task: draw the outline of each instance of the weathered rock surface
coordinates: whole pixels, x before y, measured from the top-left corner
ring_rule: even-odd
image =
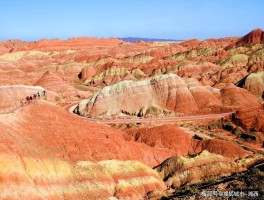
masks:
[[[225,68],[239,68],[244,67],[246,71],[257,63],[263,61],[263,44],[254,39],[250,45],[238,46],[234,46],[229,49],[225,48],[237,42],[239,38],[210,39],[202,41],[196,40],[192,40],[179,43],[126,43],[120,40],[114,39],[78,38],[71,38],[73,39],[63,40],[56,39],[50,40],[42,40],[29,43],[21,41],[3,41],[0,46],[0,50],[8,54],[0,56],[0,70],[3,70],[3,74],[0,79],[11,84],[34,84],[42,75],[45,71],[52,71],[57,73],[64,78],[77,80],[77,76],[82,70],[82,76],[80,76],[80,81],[88,85],[99,86],[111,85],[124,80],[134,80],[143,79],[150,76],[164,74],[171,72],[183,77],[191,77],[200,81],[204,85],[216,86],[220,89],[237,80],[225,77],[225,71],[222,76],[218,76]],[[232,77],[243,76],[239,71],[232,70],[228,72]],[[10,74],[19,77],[22,82],[7,79]],[[23,80],[24,75],[30,77],[27,81]],[[180,66],[181,62],[190,64]]]
[[[217,176],[223,176],[229,174],[233,172],[244,171],[248,167],[259,161],[263,160],[262,156],[249,157],[244,159],[242,159],[235,161],[231,159],[225,157],[218,154],[210,153],[205,150],[199,154],[194,157],[175,156],[165,160],[165,161],[158,166],[153,169],[158,171],[168,187],[176,188],[182,185],[188,185],[196,183],[201,181],[207,181]]]
[[[247,77],[245,81],[245,85],[244,87],[260,99],[264,99],[264,71],[261,71],[263,72],[252,73]]]
[[[163,125],[147,128],[136,128],[128,129],[127,134],[128,134],[127,139],[147,144],[147,145],[155,147],[157,146],[164,147],[174,150],[176,156],[167,159],[162,163],[154,168],[154,169],[158,171],[161,177],[165,182],[168,187],[175,188],[184,185],[193,184],[202,181],[207,181],[215,177],[223,176],[233,172],[242,171],[246,169],[247,167],[264,159],[264,156],[254,156],[251,152],[243,150],[243,149],[232,142],[218,139],[209,139],[201,140],[193,139],[191,135],[181,130],[174,125]]]
[[[221,63],[219,64],[225,68],[232,67],[243,67],[247,65],[248,63],[248,56],[244,54],[238,54],[234,55],[229,58]]]
[[[1,124],[3,129],[2,135],[5,135],[6,139],[14,145],[14,151],[26,156],[38,155],[38,151],[49,152],[54,152],[58,158],[74,162],[81,160],[99,161],[107,159],[130,160],[137,160],[150,166],[154,166],[169,156],[173,155],[170,150],[159,148],[151,148],[147,145],[134,142],[125,141],[123,136],[124,132],[111,128],[105,125],[101,125],[94,122],[90,122],[69,113],[64,110],[60,107],[42,100],[41,100],[24,107],[23,107],[14,114],[16,115],[6,116],[2,116],[3,118],[8,117],[8,120],[1,120]],[[15,139],[9,134],[15,134],[17,139]],[[19,138],[25,138],[22,140]]]
[[[0,44],[0,55],[11,52],[19,50],[21,48],[30,44],[30,42],[26,42],[21,40],[7,40],[5,41],[1,41]]]
[[[114,85],[103,88],[100,92],[96,93],[93,97],[87,100],[83,100],[75,110],[75,112],[83,115],[100,116],[106,116],[117,115],[122,113],[142,116],[148,114],[150,109],[157,108],[173,112],[180,113],[211,112],[216,112],[223,107],[219,99],[220,91],[210,87],[201,86],[198,82],[193,79],[182,79],[178,76],[173,74],[163,75],[137,82],[129,81],[124,81]]]
[[[209,139],[205,140],[197,141],[195,147],[194,151],[197,153],[199,153],[203,151],[203,150],[207,150],[208,152],[221,155],[227,158],[234,159],[239,159],[244,158],[250,155],[251,153],[244,150],[233,143],[229,141],[227,141],[216,139]]]
[[[165,190],[164,184],[157,173],[149,167],[137,161],[121,161],[115,160],[101,161],[97,163],[88,161],[80,161],[75,164],[57,158],[52,154],[43,158],[40,151],[38,157],[29,157],[10,152],[5,154],[1,152],[0,156],[2,164],[0,167],[0,172],[1,182],[0,187],[1,191],[0,196],[1,199],[20,199],[24,200],[31,199],[93,199],[121,198],[137,199],[141,198],[150,191],[155,190]]]
[[[104,39],[83,37],[84,38],[73,38],[66,40],[54,39],[50,40],[44,39],[30,44],[20,49],[21,50],[36,50],[47,51],[51,51],[70,50],[68,49],[75,50],[87,49],[94,46],[99,46],[103,47],[113,45],[117,45],[122,43],[124,41],[113,38]]]
[[[252,31],[237,41],[236,44],[238,46],[242,46],[246,44],[249,44],[264,43],[264,31],[260,29],[256,29]]]
[[[212,139],[200,140],[194,139],[189,133],[185,132],[174,125],[163,125],[147,128],[136,128],[128,129],[126,139],[130,141],[135,141],[141,143],[147,144],[148,146],[155,147],[167,148],[173,150],[175,155],[182,155],[184,156],[189,155],[193,155],[198,154],[205,150],[209,151],[208,152],[221,155],[227,158],[238,159],[246,157],[250,155],[251,153],[244,150],[239,147],[231,142],[218,139]]]
[[[33,94],[37,94],[38,90],[41,95],[44,89],[43,87],[37,86],[31,86],[17,85],[11,86],[7,85],[9,86],[0,86],[0,113],[9,113],[20,108],[21,107],[20,102],[23,98],[23,102],[25,102],[27,96],[33,96]]]
[[[180,129],[176,126],[170,125],[164,125],[155,127],[147,128],[140,128],[128,130],[126,139],[131,141],[135,141],[140,143],[144,143],[152,147],[168,148],[174,151],[174,154],[183,155],[188,155],[190,151],[192,144],[192,138],[190,134],[186,133]]]
[[[74,97],[79,96],[83,98],[87,98],[92,95],[91,94],[89,91],[80,91],[75,88],[64,81],[58,74],[51,72],[47,71],[47,72],[43,74],[43,75],[39,80],[34,83],[35,86],[41,86],[46,89],[52,91],[53,91],[59,94],[63,94],[65,97],[76,96]]]
[[[176,75],[171,74],[169,75],[163,75],[137,82],[129,81],[124,81],[112,86],[106,87],[92,96],[90,99],[81,101],[74,112],[83,115],[91,117],[120,116],[124,115],[149,116],[162,116],[170,114],[168,113],[181,114],[214,113],[218,112],[237,111],[233,116],[233,120],[240,126],[241,126],[247,130],[263,131],[263,107],[257,98],[247,90],[231,85],[219,90],[206,86],[202,86],[192,79],[182,79]]]
[[[178,43],[149,43],[145,42],[129,43],[116,39],[76,38],[65,40],[56,39],[31,42],[12,40],[0,42],[0,127],[1,131],[0,144],[0,163],[0,199],[115,199],[140,199],[149,192],[158,193],[165,189],[162,180],[170,187],[192,184],[245,169],[263,158],[242,149],[231,140],[227,141],[216,139],[197,140],[192,138],[189,134],[172,125],[140,128],[131,128],[124,132],[71,114],[50,102],[62,105],[88,97],[91,91],[100,91],[87,100],[82,101],[76,111],[89,116],[103,117],[116,116],[127,117],[132,115],[143,116],[159,116],[214,113],[230,111],[236,112],[228,119],[243,132],[251,132],[263,137],[264,125],[264,109],[262,104],[264,57],[263,31],[255,30],[241,38],[210,39],[201,41],[195,39]],[[23,107],[17,106],[22,98],[45,88],[48,92],[47,102],[42,99]],[[248,75],[243,89],[231,85]],[[150,168],[155,166],[159,174]],[[43,87],[31,86],[35,84]],[[57,100],[58,96],[64,100]]]
[[[237,109],[237,112],[233,114],[232,120],[233,119],[234,120],[236,124],[242,127],[246,130],[248,130],[263,131],[264,129],[264,110],[263,106],[254,95],[245,89],[237,87],[233,85],[231,85],[220,91],[222,99],[224,105],[231,106],[232,106]]]

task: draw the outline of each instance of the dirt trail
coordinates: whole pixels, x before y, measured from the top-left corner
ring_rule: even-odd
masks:
[[[204,115],[187,116],[179,117],[175,117],[157,118],[148,118],[130,119],[107,119],[95,120],[101,123],[108,124],[117,124],[134,123],[138,123],[157,122],[162,122],[181,121],[189,121],[205,119],[213,119],[222,118],[229,115],[233,114],[233,112],[229,112],[225,113],[214,114]],[[75,102],[63,108],[67,111],[73,114],[74,105],[75,106],[80,102]],[[88,119],[90,118],[83,117],[83,118]]]

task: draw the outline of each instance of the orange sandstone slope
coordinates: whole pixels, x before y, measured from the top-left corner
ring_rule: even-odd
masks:
[[[246,170],[247,167],[253,164],[264,160],[263,156],[254,155],[250,152],[243,149],[232,142],[218,139],[209,139],[201,140],[193,139],[191,135],[183,131],[174,125],[163,125],[147,128],[132,128],[127,131],[127,139],[133,141],[144,143],[152,147],[165,147],[175,151],[175,156],[169,158],[154,168],[158,171],[160,175],[168,187],[177,187],[204,181],[214,177],[227,175],[230,173]]]
[[[87,98],[87,97],[91,96],[91,93],[87,91],[86,92],[77,90],[77,89],[72,86],[65,81],[56,73],[47,71],[48,72],[45,72],[39,80],[34,83],[35,86],[41,86],[46,89],[52,91],[53,91],[59,94],[63,94],[65,97],[76,96],[74,97],[79,96],[83,98]]]
[[[81,93],[73,87],[79,73],[79,83],[95,86],[106,86],[89,100],[80,103],[79,112],[92,116],[130,115],[163,116],[173,114],[183,114],[224,112],[226,106],[237,111],[230,119],[247,131],[264,131],[264,110],[258,99],[247,90],[238,88],[229,83],[235,83],[250,72],[263,71],[263,50],[262,33],[258,30],[242,38],[209,39],[204,41],[192,40],[179,43],[150,43],[140,42],[132,44],[115,39],[78,38],[66,40],[41,40],[33,43],[1,42],[0,47],[0,57],[0,76],[1,84],[14,84],[41,85],[49,90],[48,96],[60,94],[72,97]],[[93,122],[89,122],[68,113],[61,108],[45,101],[40,101],[18,110],[14,113],[0,115],[0,159],[5,161],[0,167],[0,199],[74,199],[88,199],[106,199],[110,197],[139,199],[149,191],[164,189],[164,185],[156,172],[149,167],[160,165],[155,168],[168,186],[176,187],[201,181],[217,176],[243,170],[255,162],[258,158],[230,142],[213,139],[198,141],[186,133],[173,126],[166,126],[129,130],[128,134],[110,127]],[[9,98],[17,99],[37,90],[29,89],[6,88],[4,95],[0,93],[1,106],[5,109],[10,106],[7,102]],[[249,75],[245,87],[260,98],[263,92],[262,81],[263,77],[260,72],[257,76]],[[47,71],[51,72],[43,75]]]
[[[22,48],[19,49],[22,50],[31,50],[50,51],[73,50],[81,50],[88,49],[95,46],[101,47],[105,47],[115,45],[121,44],[123,41],[115,38],[97,38],[81,37],[79,38],[72,38],[67,40],[53,39],[50,40],[44,39],[34,42]]]
[[[11,111],[20,107],[20,101],[23,99],[24,102],[26,100],[26,96],[33,96],[33,94],[37,94],[38,90],[41,95],[44,88],[37,86],[32,86],[18,85],[14,85],[12,86],[9,85],[5,86],[0,86],[0,113],[7,113]],[[54,96],[54,94],[49,95],[52,96]]]
[[[253,30],[249,33],[237,41],[236,44],[237,46],[241,46],[247,44],[251,44],[264,43],[264,31],[260,29],[257,29]]]
[[[126,139],[130,141],[135,141],[137,142],[146,144],[151,147],[168,148],[174,151],[174,154],[183,155],[187,155],[191,152],[192,144],[192,136],[189,134],[183,131],[176,126],[172,125],[164,125],[155,127],[147,128],[149,127],[141,128],[136,128],[128,129],[127,132]]]
[[[0,166],[0,175],[1,179],[0,188],[0,199],[5,199],[14,200],[18,199],[25,200],[38,199],[42,200],[63,199],[67,200],[76,199],[80,200],[109,199],[131,199],[135,200],[140,199],[149,192],[154,190],[162,192],[165,188],[164,184],[157,173],[149,167],[137,161],[125,161],[111,160],[96,162],[84,161],[80,161],[74,164],[58,159],[52,154],[49,155],[53,158],[40,158],[28,157],[21,155],[6,153],[0,153],[0,159],[4,164]]]
[[[177,155],[167,159],[162,163],[153,169],[157,170],[167,186],[168,187],[176,188],[183,185],[188,185],[200,182],[207,182],[218,176],[225,176],[235,172],[243,171],[254,164],[259,162],[263,162],[264,158],[261,156],[255,155],[255,156],[239,159],[231,159],[216,153],[211,153],[207,150],[203,150],[203,151],[195,156],[186,157]],[[229,150],[234,150],[236,149],[229,148]]]
[[[53,152],[58,158],[66,160],[70,162],[76,162],[80,160],[87,160],[98,161],[107,159],[133,160],[137,160],[149,165],[150,166],[154,166],[172,154],[170,151],[162,148],[150,148],[146,145],[125,141],[122,132],[105,125],[87,121],[71,114],[59,107],[45,101],[40,100],[27,106],[23,107],[13,115],[3,116],[1,122],[3,133],[10,142],[14,144],[14,151],[22,154],[26,156],[37,156],[39,152],[44,155],[48,156],[48,152]],[[11,136],[15,134],[15,138]],[[6,116],[7,120],[4,120]]]
[[[184,114],[186,115],[207,114],[235,111],[232,119],[236,124],[242,127],[246,130],[263,131],[264,129],[263,119],[264,115],[264,108],[258,98],[245,89],[237,87],[232,84],[220,90],[209,86],[200,85],[195,79],[183,79],[174,74],[169,74],[167,75],[162,75],[140,81],[123,81],[111,86],[104,87],[102,90],[94,94],[91,98],[81,101],[74,111],[76,113],[81,115],[100,118],[100,117],[121,116],[151,116],[155,117]]]
[[[30,44],[30,42],[28,42],[20,40],[6,40],[4,41],[0,41],[0,55],[7,53],[16,51]]]
[[[164,114],[163,110],[167,112],[188,114],[201,113],[207,113],[218,112],[224,109],[223,105],[219,98],[221,92],[217,89],[200,85],[195,79],[183,79],[174,74],[169,74],[167,75],[162,75],[140,81],[123,81],[111,86],[104,87],[103,89],[95,94],[89,99],[81,101],[75,111],[76,113],[80,113],[82,115],[90,115],[96,117],[100,117],[118,115],[125,115],[123,114],[142,116],[151,115],[158,116]]]
[[[147,128],[149,127],[141,128],[136,128],[128,129],[126,137],[127,140],[134,141],[146,144],[149,146],[154,147],[168,148],[175,151],[174,155],[180,155],[185,156],[198,154],[205,150],[211,153],[219,154],[227,158],[238,159],[246,157],[252,154],[244,150],[238,146],[229,141],[220,140],[218,139],[211,139],[201,140],[193,139],[192,135],[183,131],[175,125],[162,125],[158,126]]]
[[[146,165],[154,166],[173,155],[173,152],[168,149],[162,148],[152,148],[144,144],[133,142],[125,141],[123,135],[124,133],[108,126],[86,121],[69,113],[61,108],[45,101],[39,101],[24,107],[12,114],[0,115],[0,127],[1,131],[0,144],[0,155],[2,163],[0,167],[1,190],[0,199],[37,199],[73,199],[71,198],[84,199],[107,198],[112,196],[125,198],[138,199],[151,190],[164,190],[164,185],[157,173]]]
[[[203,84],[222,88],[231,83],[235,83],[243,77],[248,74],[248,71],[259,66],[263,66],[263,43],[253,43],[258,40],[249,40],[249,43],[241,46],[236,46],[236,43],[240,38],[209,39],[204,41],[192,40],[179,43],[126,43],[120,40],[114,39],[76,38],[67,40],[42,40],[13,48],[12,53],[8,44],[8,54],[0,56],[0,68],[4,73],[0,77],[5,82],[14,83],[25,82],[27,85],[30,79],[32,85],[45,71],[54,71],[59,74],[72,79],[80,73],[80,82],[96,86],[102,86],[114,84],[124,80],[140,80],[152,76],[163,74],[174,73],[182,77],[195,78]],[[21,80],[8,80],[8,75],[17,77]],[[227,47],[234,45],[230,50]],[[27,81],[22,79],[27,76]]]
[[[241,38],[233,38],[211,39],[201,41],[195,40],[191,40],[175,44],[162,43],[158,44],[154,43],[146,43],[124,44],[112,47],[106,48],[101,53],[101,57],[99,51],[90,52],[86,54],[79,53],[75,60],[87,61],[89,68],[86,66],[86,73],[81,73],[80,80],[86,84],[100,86],[111,85],[123,80],[131,80],[140,79],[132,73],[134,69],[140,70],[142,75],[146,77],[163,74],[174,73],[182,77],[189,78],[191,77],[201,81],[202,84],[214,86],[218,88],[223,88],[227,86],[231,83],[235,83],[245,76],[252,67],[256,65],[263,65],[259,62],[263,61],[263,42],[261,42],[262,34],[253,32],[246,36]],[[240,39],[247,42],[239,43]],[[244,39],[246,38],[257,38],[255,39]],[[89,70],[92,73],[87,73]]]
[[[224,105],[235,107],[236,111],[232,116],[232,120],[238,125],[241,126],[244,130],[249,131],[264,131],[264,108],[263,106],[256,96],[255,96],[251,93],[245,89],[237,87],[233,85],[231,85],[221,90],[221,98]]]
[[[93,122],[86,121],[65,111],[61,108],[45,101],[38,101],[20,109],[13,114],[5,115],[0,115],[0,126],[1,130],[0,145],[0,158],[5,162],[0,167],[1,189],[0,198],[19,199],[70,199],[74,198],[81,199],[105,199],[110,197],[138,199],[151,190],[165,190],[164,184],[158,174],[149,167],[141,163],[142,162],[150,166],[155,166],[176,153],[177,149],[173,147],[171,142],[163,143],[170,138],[162,137],[161,131],[174,133],[179,132],[179,136],[192,148],[196,146],[195,151],[201,153],[188,163],[188,157],[181,157],[180,162],[184,161],[182,165],[176,161],[176,166],[182,166],[180,169],[172,165],[175,174],[185,172],[191,175],[188,179],[182,178],[165,183],[169,186],[179,186],[185,183],[192,183],[208,177],[203,169],[208,169],[212,162],[215,166],[208,175],[213,176],[222,174],[215,170],[219,164],[224,172],[228,173],[238,169],[243,171],[246,166],[237,166],[233,161],[234,157],[222,154],[228,150],[237,152],[235,159],[243,159],[251,154],[235,146],[221,141],[200,143],[190,143],[190,136],[172,126],[153,128],[153,138],[161,138],[160,145],[152,145],[153,141],[150,136],[149,143],[141,143],[125,140],[124,132]],[[201,166],[203,170],[199,176],[193,176]],[[248,158],[247,163],[254,163],[256,158]],[[222,147],[220,151],[214,148],[215,144]],[[175,137],[175,143],[181,142]],[[186,156],[186,152],[177,152]],[[173,178],[176,177],[169,171]],[[149,137],[146,133],[144,137]],[[215,153],[206,153],[208,151]],[[163,178],[162,173],[158,170]]]

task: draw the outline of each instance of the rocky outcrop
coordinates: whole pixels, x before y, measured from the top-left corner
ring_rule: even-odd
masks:
[[[139,199],[152,190],[161,191],[165,189],[164,185],[157,172],[153,170],[149,167],[137,161],[120,161],[116,160],[106,161],[102,161],[97,163],[88,161],[78,161],[75,165],[64,160],[58,159],[55,155],[51,154],[47,157],[43,158],[40,151],[38,157],[18,155],[14,152],[4,153],[0,152],[1,161],[6,164],[0,166],[1,190],[0,199],[20,199],[24,200],[33,199],[97,199],[120,198]]]
[[[262,113],[263,107],[255,96],[245,89],[230,85],[219,90],[206,86],[201,86],[198,82],[191,79],[182,79],[176,75],[172,74],[167,75],[163,75],[137,82],[129,81],[124,81],[112,86],[105,87],[105,88],[95,94],[89,99],[81,101],[74,111],[76,113],[90,117],[121,116],[125,115],[148,116],[164,116],[174,114],[184,114],[211,113],[232,111],[236,111],[233,118],[238,125],[243,127],[247,130],[254,130],[259,131],[263,130]]]
[[[1,187],[0,199],[74,199],[96,199],[119,198],[140,199],[149,192],[153,190],[164,190],[164,184],[157,173],[149,167],[139,161],[139,156],[152,166],[156,165],[169,155],[173,155],[168,153],[165,157],[159,157],[166,154],[164,151],[151,149],[147,145],[124,141],[122,132],[103,125],[92,122],[87,122],[66,112],[61,108],[50,103],[41,100],[22,108],[11,114],[0,115],[0,127],[1,131],[0,146],[0,157],[1,161],[0,170]],[[153,150],[156,151],[155,156],[150,154]]]
[[[237,159],[244,158],[252,154],[242,149],[238,146],[231,142],[218,139],[210,139],[200,140],[194,139],[190,133],[185,132],[176,126],[174,125],[160,125],[160,126],[141,128],[133,128],[127,130],[127,134],[125,138],[130,141],[135,141],[141,143],[147,144],[147,145],[152,147],[167,148],[173,150],[175,155],[182,155],[184,156],[189,155],[193,155],[198,154],[205,150],[211,153],[218,154],[231,159]]]
[[[227,158],[234,159],[239,159],[244,158],[250,155],[251,153],[244,150],[230,141],[226,141],[217,139],[206,139],[208,140],[204,140],[196,141],[196,143],[194,149],[195,152],[198,153],[202,152],[202,151],[206,150],[211,153],[221,155]]]
[[[242,127],[246,130],[249,131],[249,130],[254,131],[263,131],[264,129],[264,109],[263,107],[255,96],[247,90],[242,88],[236,87],[233,85],[231,85],[221,90],[221,95],[223,103],[228,106],[232,106],[236,108],[237,112],[233,114],[232,119],[236,124]]]
[[[249,73],[255,72],[259,72],[264,71],[264,61],[260,61],[255,63],[249,67]]]
[[[115,129],[108,126],[84,120],[67,112],[62,108],[46,101],[41,100],[21,108],[12,115],[10,115],[8,120],[1,120],[1,129],[6,130],[2,132],[2,143],[5,144],[5,140],[10,142],[10,145],[14,147],[14,151],[25,156],[32,156],[37,155],[40,150],[45,158],[50,152],[54,152],[59,159],[63,159],[72,162],[76,162],[82,160],[96,161],[116,159],[121,160],[137,160],[150,166],[154,166],[161,162],[168,157],[172,156],[173,152],[168,149],[152,148],[147,145],[125,140],[124,137],[124,132]],[[16,140],[11,136],[14,134],[16,135]],[[1,116],[5,119],[8,116]]]
[[[32,57],[36,56],[37,58],[42,60],[44,56],[47,60],[48,53],[46,53],[39,51],[20,51],[18,52],[14,52],[0,56],[0,59],[8,61],[16,61],[24,59],[32,58]]]
[[[198,82],[193,79],[187,79],[185,80],[174,74],[169,74],[167,75],[163,75],[137,82],[131,81],[124,81],[114,85],[103,88],[100,92],[96,93],[91,99],[81,101],[75,111],[75,112],[83,115],[99,117],[124,114],[143,116],[148,114],[148,110],[152,107],[178,113],[186,113],[184,114],[199,112],[216,112],[223,107],[219,97],[220,93],[219,90],[209,87],[201,86]]]
[[[222,89],[230,85],[230,84],[234,84],[241,80],[243,78],[247,75],[248,75],[248,72],[246,68],[244,67],[237,67],[233,66],[235,67],[227,68],[211,76],[211,79],[209,79],[213,84],[213,86],[217,88]]]
[[[263,156],[255,156],[250,152],[243,149],[231,141],[227,141],[218,139],[203,139],[199,140],[192,138],[190,134],[183,131],[174,125],[163,125],[146,128],[132,128],[127,130],[127,139],[146,144],[153,147],[169,148],[175,151],[175,156],[167,159],[159,165],[153,168],[158,171],[161,177],[165,182],[168,187],[176,188],[187,184],[187,185],[200,182],[207,181],[216,177],[226,175],[233,172],[245,170],[250,165],[264,159]]]
[[[234,55],[230,57],[224,61],[219,64],[225,68],[236,67],[243,67],[247,65],[248,63],[248,56],[244,54],[238,54]]]
[[[197,39],[192,39],[179,43],[179,45],[186,47],[194,47],[198,45],[201,41],[200,41]]]
[[[27,72],[31,79],[21,84],[32,84],[39,79],[42,74],[47,71],[54,71],[64,78],[71,79],[75,78],[80,74],[82,75],[80,81],[85,84],[91,86],[102,86],[114,84],[124,80],[134,80],[143,79],[155,75],[166,74],[171,72],[185,78],[191,77],[200,81],[204,85],[216,86],[221,89],[235,79],[224,78],[222,81],[222,75],[215,79],[216,73],[221,73],[221,69],[238,68],[245,68],[246,71],[249,68],[255,69],[263,59],[263,44],[259,43],[243,46],[235,46],[227,51],[226,46],[236,42],[238,38],[209,39],[204,41],[192,40],[179,43],[166,43],[166,45],[157,45],[149,43],[125,43],[116,39],[76,38],[64,40],[55,39],[51,40],[43,40],[19,45],[10,53],[0,56],[0,69],[5,71],[5,73],[14,73],[14,69],[19,74],[19,78],[24,76],[23,72]],[[236,77],[239,74],[234,71],[229,71],[232,77]],[[9,42],[4,46],[11,47],[15,47],[16,45]],[[0,51],[5,51],[3,46],[0,45]],[[12,79],[12,84],[20,84]],[[4,79],[9,79],[7,74]],[[186,65],[181,65],[184,63],[189,63]],[[11,79],[8,83],[11,84]]]
[[[78,78],[82,81],[84,81],[88,79],[89,80],[91,80],[94,75],[95,75],[96,71],[93,67],[87,66],[85,67],[84,67],[78,75]]]
[[[113,38],[106,38],[108,39],[100,38],[92,38],[84,37],[82,38],[72,38],[67,40],[53,39],[51,40],[43,39],[30,44],[20,49],[26,51],[30,50],[49,51],[74,50],[81,50],[88,49],[95,46],[99,46],[104,47],[121,44],[124,41]]]
[[[210,76],[210,75],[214,74],[222,69],[221,67],[212,63],[205,61],[193,62],[185,60],[174,66],[170,66],[166,67],[166,73],[174,73],[181,77],[194,78],[198,79],[200,78],[204,75],[206,75]]]
[[[244,87],[260,99],[264,99],[264,71],[261,72],[253,73],[252,73],[246,78]]]
[[[264,159],[262,156],[249,157],[235,161],[218,154],[210,153],[205,150],[199,154],[195,156],[189,157],[179,156],[175,156],[165,160],[165,161],[158,166],[153,169],[158,171],[160,175],[165,182],[168,187],[176,188],[182,185],[188,185],[196,183],[203,181],[207,181],[218,176],[223,176],[229,174],[233,172],[237,172],[246,170],[246,168]]]
[[[256,51],[250,56],[249,61],[249,65],[252,65],[256,63],[260,62],[264,60],[264,48],[262,48]]]
[[[87,84],[95,86],[101,85],[105,86],[106,85],[112,85],[117,83],[123,80],[136,80],[146,78],[146,74],[144,72],[137,68],[130,70],[126,67],[122,67],[114,66],[115,67],[110,67],[107,69],[99,73],[95,74],[91,77],[91,76],[87,74],[84,83]],[[81,71],[84,72],[85,75],[85,71]]]
[[[91,94],[89,91],[80,91],[75,88],[66,82],[57,74],[56,73],[47,71],[48,72],[45,72],[39,80],[34,83],[35,86],[41,86],[47,89],[48,90],[53,91],[59,94],[63,94],[66,97],[74,96],[75,97],[87,98],[92,95]]]
[[[183,131],[176,126],[172,125],[164,125],[155,127],[147,128],[128,129],[126,139],[130,141],[135,141],[141,143],[147,144],[148,146],[162,148],[166,148],[170,149],[174,151],[174,154],[181,155],[189,155],[192,144],[192,139],[191,135]]]
[[[30,42],[28,42],[20,40],[4,40],[6,41],[1,41],[0,44],[0,55],[7,53],[16,51],[30,44]]]
[[[242,46],[248,44],[264,43],[264,31],[260,29],[256,29],[252,31],[237,41],[236,44],[238,46]]]
[[[0,41],[0,83],[7,86],[0,86],[0,128],[1,132],[0,143],[0,199],[141,199],[154,193],[161,194],[165,188],[163,181],[170,188],[205,181],[242,170],[263,159],[255,153],[248,152],[236,145],[234,141],[238,140],[247,146],[240,138],[240,132],[250,137],[260,137],[253,148],[261,148],[264,128],[264,111],[261,103],[263,60],[263,31],[257,30],[242,38],[233,38],[211,39],[200,41],[195,39],[179,43],[149,43],[145,42],[127,43],[117,39],[75,38],[67,40],[53,39],[27,43],[22,41]],[[63,108],[53,103],[61,105],[69,104],[80,99],[89,97],[76,107],[74,112],[93,117],[108,117],[112,116],[129,117],[136,115],[140,117],[159,117],[217,113],[234,110],[233,116],[222,120],[231,120],[236,134],[225,137],[225,132],[220,135],[229,140],[212,139],[215,133],[207,134],[200,132],[196,134],[195,130],[188,133],[173,125],[158,126],[154,122],[143,127],[138,124],[136,128],[131,124],[122,127],[129,127],[125,132],[84,118],[68,113],[68,107]],[[48,90],[48,98],[35,101],[26,106],[18,106],[20,99],[44,89]],[[232,85],[250,73],[244,84],[245,89]],[[90,89],[98,92],[91,97]],[[200,135],[207,136],[204,140]],[[156,171],[150,168],[155,166]],[[19,86],[14,84],[24,84]]]

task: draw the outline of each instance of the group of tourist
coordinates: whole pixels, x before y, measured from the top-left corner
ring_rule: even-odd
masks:
[[[37,98],[40,99],[40,93],[38,90],[37,93],[30,96],[26,96],[25,100],[23,99],[21,99],[20,104],[22,106],[29,104],[37,99]],[[47,93],[44,89],[43,91],[43,95],[45,99],[46,97]]]

